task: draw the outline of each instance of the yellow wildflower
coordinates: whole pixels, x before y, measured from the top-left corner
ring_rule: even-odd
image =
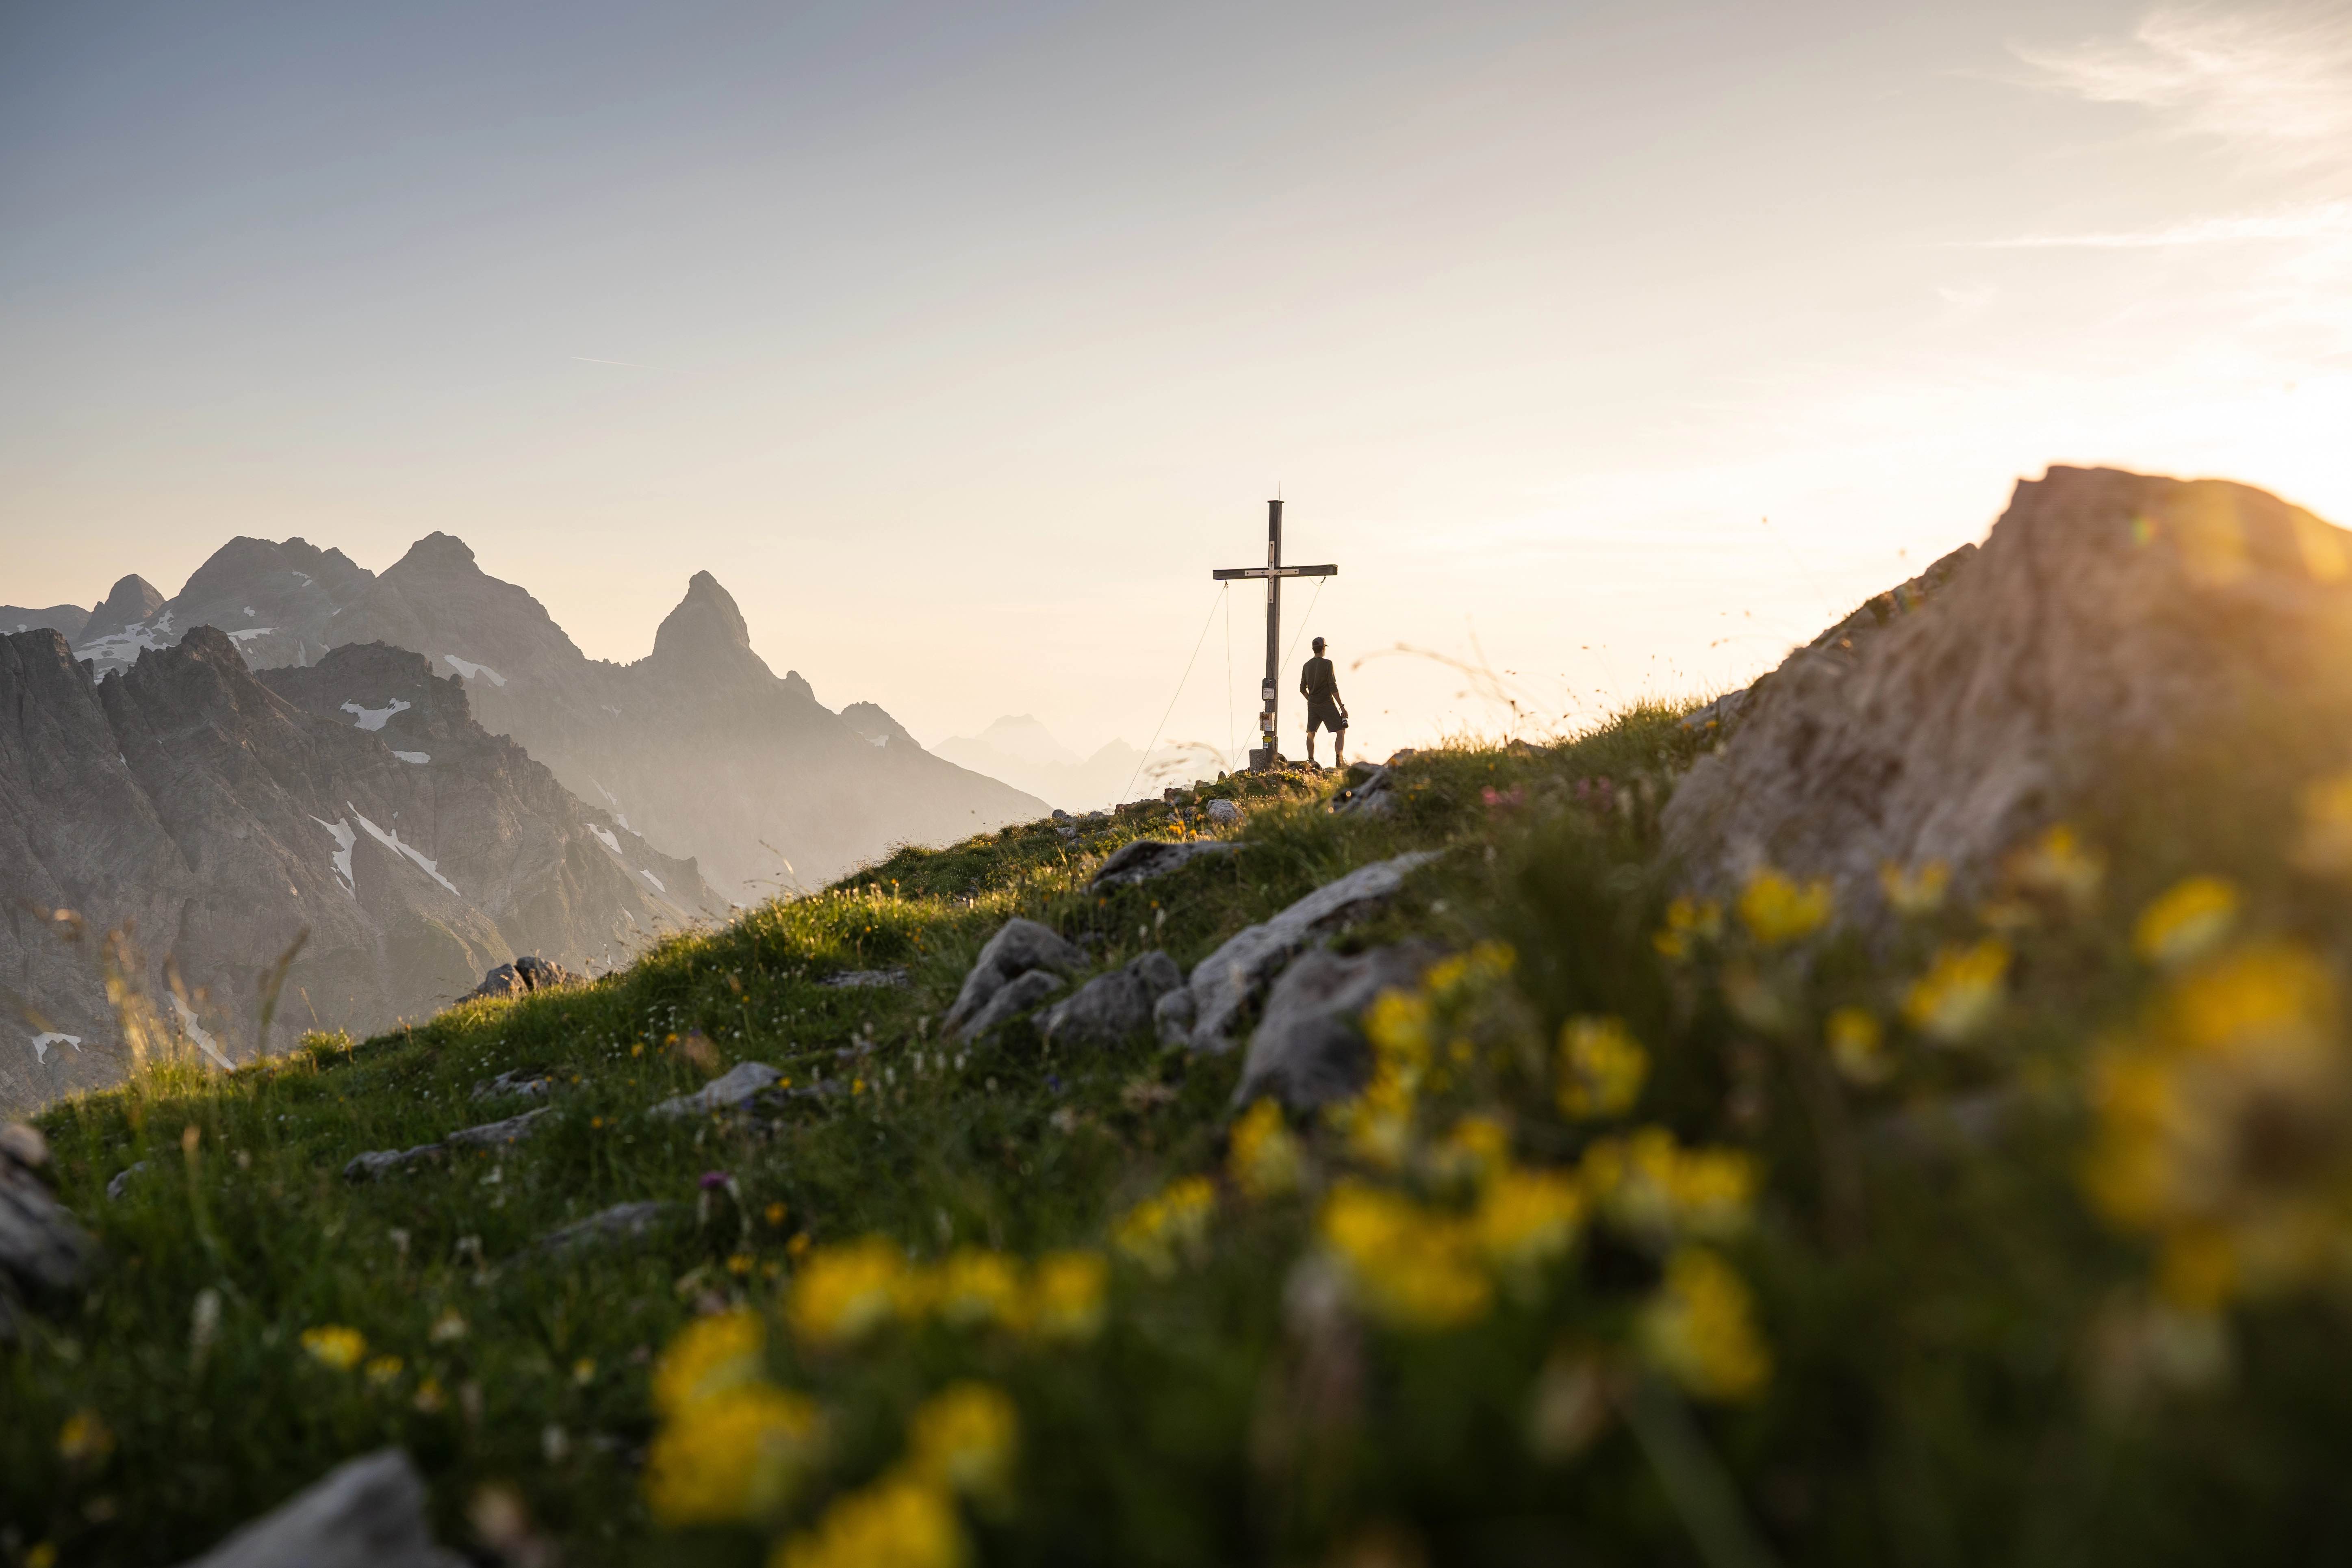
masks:
[[[1447,1216],[1428,1211],[1401,1194],[1346,1181],[1333,1188],[1319,1221],[1322,1237],[1343,1269],[1355,1299],[1369,1311],[1398,1328],[1435,1331],[1462,1326],[1483,1316],[1491,1301],[1491,1284],[1475,1257],[1466,1227]]]
[[[2268,943],[2230,952],[2178,976],[2136,1034],[2102,1046],[2092,1079],[2098,1130],[2084,1175],[2095,1203],[2116,1225],[2152,1234],[2162,1243],[2158,1286],[2170,1305],[2193,1313],[2212,1311],[2227,1298],[2315,1278],[2338,1252],[2344,1194],[2352,1187],[2352,1072],[2337,1043],[2339,1004],[2335,978],[2315,955],[2298,947]]]
[[[364,1354],[366,1341],[359,1331],[348,1327],[330,1325],[304,1331],[299,1341],[302,1349],[320,1363],[337,1371],[349,1372],[360,1363]]]
[[[1183,1178],[1131,1209],[1114,1231],[1114,1241],[1118,1249],[1154,1274],[1165,1276],[1174,1271],[1179,1252],[1195,1252],[1205,1243],[1207,1227],[1215,1202],[1214,1188],[1204,1177]]]
[[[935,1271],[930,1293],[933,1306],[943,1321],[957,1326],[973,1327],[1016,1322],[1022,1311],[1022,1286],[1016,1263],[1001,1253],[979,1248],[963,1248],[951,1255]]]
[[[96,1410],[85,1407],[72,1414],[62,1426],[58,1441],[58,1452],[68,1463],[82,1464],[101,1459],[112,1451],[115,1440],[110,1429]]]
[[[27,1549],[25,1558],[25,1568],[56,1568],[58,1552],[54,1542],[45,1540]]]
[[[2083,842],[2074,827],[2061,822],[2010,858],[2009,870],[2011,880],[2028,890],[2059,897],[2078,907],[2086,907],[2095,899],[2105,875],[2105,857]]]
[[[2290,858],[2300,869],[2320,876],[2343,877],[2352,873],[2352,773],[2347,773],[2306,785],[2300,795],[2301,832]]]
[[[1488,1115],[1465,1115],[1431,1152],[1429,1163],[1432,1173],[1441,1181],[1482,1184],[1508,1168],[1511,1135],[1503,1122]]]
[[[1868,1086],[1883,1082],[1894,1069],[1884,1049],[1883,1031],[1877,1018],[1864,1008],[1846,1006],[1836,1009],[1827,1018],[1825,1029],[1827,1047],[1832,1063],[1841,1074],[1856,1085]]]
[[[1669,1260],[1663,1287],[1641,1315],[1641,1340],[1651,1360],[1694,1395],[1709,1400],[1741,1401],[1759,1394],[1769,1378],[1771,1358],[1753,1322],[1750,1291],[1735,1269],[1706,1248],[1690,1247],[1678,1250]]]
[[[1560,1030],[1559,1104],[1563,1113],[1580,1120],[1618,1116],[1633,1108],[1647,1073],[1647,1058],[1621,1020],[1613,1017],[1578,1016],[1569,1019]]]
[[[1101,1328],[1108,1276],[1106,1260],[1097,1253],[1071,1251],[1046,1255],[1035,1263],[1025,1319],[1029,1332],[1046,1340],[1082,1341],[1093,1338]]]
[[[1404,1078],[1385,1062],[1376,1068],[1371,1082],[1356,1099],[1330,1108],[1326,1116],[1346,1139],[1350,1153],[1365,1163],[1388,1171],[1401,1167],[1411,1148],[1415,1097]]]
[[[1508,977],[1516,964],[1516,952],[1508,944],[1490,941],[1475,943],[1467,952],[1454,954],[1433,964],[1423,976],[1423,989],[1430,998],[1443,1000],[1461,992],[1475,990]]]
[[[1752,938],[1766,946],[1779,946],[1808,936],[1826,923],[1834,909],[1833,890],[1826,880],[1815,879],[1800,885],[1769,865],[1751,873],[1738,900],[1737,913]]]
[[[1622,1226],[1661,1244],[1684,1235],[1717,1236],[1735,1232],[1747,1224],[1758,1180],[1752,1162],[1738,1151],[1720,1149],[1682,1149],[1668,1130],[1653,1127],[1640,1130],[1626,1139],[1604,1139],[1588,1147],[1580,1166],[1579,1180],[1585,1194]]]
[[[367,1360],[363,1369],[365,1378],[372,1386],[385,1387],[397,1381],[405,1366],[403,1358],[395,1355],[380,1355]]]
[[[2006,942],[1990,937],[1965,948],[1947,946],[1939,950],[1927,973],[1907,989],[1903,1008],[1906,1021],[1931,1037],[1949,1043],[1964,1040],[1988,1024],[2000,1004],[2011,952]]]
[[[1416,1077],[1428,1064],[1432,1047],[1432,1008],[1426,994],[1389,989],[1376,997],[1365,1016],[1364,1027],[1379,1061]]]
[[[1909,870],[1892,860],[1881,863],[1878,875],[1881,888],[1889,907],[1905,918],[1915,918],[1932,913],[1942,906],[1950,882],[1950,867],[1941,859],[1930,859]]]
[[[696,1319],[686,1326],[667,1346],[655,1370],[651,1386],[656,1407],[664,1416],[675,1419],[703,1400],[761,1381],[764,1374],[765,1323],[756,1312],[740,1310]]]
[[[971,1498],[1008,1500],[1018,1446],[1019,1417],[1013,1399],[1001,1389],[973,1381],[953,1384],[926,1402],[910,1418],[908,1431],[908,1466],[921,1479]]]
[[[1488,1183],[1470,1220],[1478,1249],[1499,1269],[1526,1278],[1564,1255],[1574,1243],[1585,1211],[1584,1196],[1570,1174],[1550,1171],[1508,1170]]]
[[[2227,880],[2210,875],[2185,879],[2152,902],[2139,914],[2133,930],[2134,952],[2147,962],[2173,967],[2206,954],[2229,934],[2240,912],[2241,900],[2237,889]]]
[[[1303,1160],[1300,1143],[1291,1132],[1277,1101],[1262,1098],[1235,1122],[1231,1137],[1228,1168],[1233,1180],[1250,1198],[1265,1199],[1294,1192],[1299,1183]]]
[[[773,1518],[787,1508],[815,1457],[823,1435],[819,1409],[806,1395],[764,1384],[741,1384],[701,1399],[665,1423],[648,1451],[644,1480],[646,1500],[657,1521],[668,1527],[755,1522]]]
[[[970,1552],[950,1494],[913,1476],[894,1474],[832,1503],[814,1531],[791,1537],[771,1555],[767,1568],[961,1568],[970,1561]]]
[[[421,1413],[430,1415],[439,1413],[446,1406],[446,1395],[442,1385],[436,1377],[428,1375],[420,1381],[413,1399],[414,1407]]]
[[[867,1336],[898,1314],[908,1297],[911,1282],[901,1249],[883,1237],[869,1237],[856,1241],[812,1249],[799,1268],[787,1303],[787,1317],[796,1337],[804,1343],[820,1346],[852,1343]]]
[[[1671,900],[1666,910],[1665,925],[1652,937],[1655,950],[1669,960],[1679,961],[1688,958],[1700,940],[1713,941],[1721,935],[1722,908],[1718,900],[1682,895]]]

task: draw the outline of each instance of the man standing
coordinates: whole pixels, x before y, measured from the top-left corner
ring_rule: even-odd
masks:
[[[1307,760],[1310,766],[1316,765],[1316,737],[1318,727],[1332,731],[1336,766],[1345,768],[1344,746],[1349,720],[1339,693],[1332,662],[1325,657],[1326,640],[1318,636],[1312,640],[1313,656],[1303,667],[1299,689],[1307,704]]]

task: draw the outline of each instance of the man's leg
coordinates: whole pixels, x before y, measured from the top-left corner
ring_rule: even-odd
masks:
[[[1318,765],[1316,760],[1316,745],[1317,727],[1315,720],[1310,717],[1307,723],[1306,736],[1307,763],[1311,766]]]
[[[1334,767],[1344,770],[1347,765],[1344,752],[1347,735],[1346,726],[1342,726],[1333,731],[1335,756]]]

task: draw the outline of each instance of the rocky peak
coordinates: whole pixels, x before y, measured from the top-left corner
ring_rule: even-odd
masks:
[[[772,673],[751,648],[747,625],[732,595],[707,571],[695,574],[684,598],[657,628],[651,662],[662,669],[702,679],[756,676],[772,679]]]
[[[79,634],[86,639],[122,631],[126,627],[150,620],[167,603],[163,595],[142,577],[133,574],[118,580]]]
[[[436,530],[416,541],[391,571],[398,573],[444,575],[478,572],[475,553],[460,538]]]

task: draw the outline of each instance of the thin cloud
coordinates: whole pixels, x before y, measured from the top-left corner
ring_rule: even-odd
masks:
[[[1969,242],[1973,248],[2014,249],[2061,248],[2135,249],[2253,242],[2306,240],[2352,233],[2352,202],[2336,201],[2307,204],[2263,214],[2206,217],[2151,229],[2074,234],[2031,235]]]
[[[2137,105],[2165,116],[2176,129],[2294,157],[2337,159],[2352,135],[2352,12],[2336,4],[2304,4],[2231,14],[2210,8],[2158,8],[2142,20],[2127,40],[2095,39],[2067,48],[2013,47],[2041,84],[2096,102]]]

